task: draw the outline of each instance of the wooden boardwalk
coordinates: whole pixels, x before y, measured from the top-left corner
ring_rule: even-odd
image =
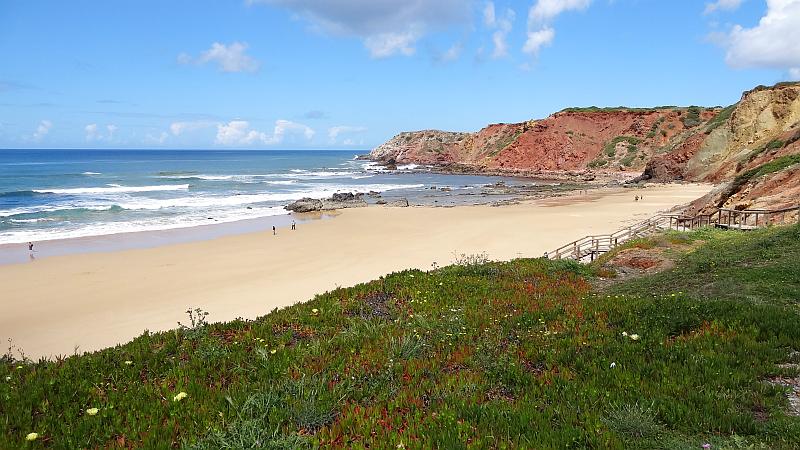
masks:
[[[680,214],[661,214],[611,234],[585,236],[544,255],[551,259],[571,259],[579,261],[592,261],[600,255],[630,240],[648,236],[660,231],[669,230],[685,231],[710,226],[730,230],[748,231],[770,225],[792,223],[800,221],[800,206],[773,210],[747,210],[721,209],[711,214],[704,214],[691,217]]]

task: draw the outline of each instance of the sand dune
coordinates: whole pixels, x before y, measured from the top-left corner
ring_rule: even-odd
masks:
[[[71,354],[77,345],[82,351],[99,349],[129,340],[147,329],[153,331],[174,328],[188,307],[198,307],[210,312],[211,321],[223,321],[238,317],[255,318],[275,308],[310,299],[317,293],[374,279],[383,274],[407,268],[429,269],[434,261],[442,266],[451,262],[454,254],[486,252],[492,260],[540,256],[546,251],[587,234],[608,232],[673,206],[693,200],[711,190],[709,185],[655,185],[642,190],[606,189],[575,196],[501,207],[469,206],[450,208],[368,208],[344,211],[336,219],[304,223],[294,232],[282,227],[274,237],[271,232],[251,233],[196,242],[114,252],[57,256],[26,263],[0,266],[0,339],[12,338],[31,357]],[[645,196],[643,201],[633,202],[636,194]]]

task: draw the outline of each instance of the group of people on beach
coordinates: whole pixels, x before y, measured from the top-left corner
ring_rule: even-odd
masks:
[[[291,224],[291,230],[294,231],[296,230],[296,222],[293,220]],[[275,226],[273,225],[272,227],[273,235],[275,235],[277,234],[277,230]]]

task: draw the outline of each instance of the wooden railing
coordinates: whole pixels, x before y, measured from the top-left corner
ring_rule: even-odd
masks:
[[[609,234],[587,236],[567,244],[551,252],[547,252],[545,256],[551,259],[573,259],[579,261],[588,259],[592,261],[598,256],[630,240],[650,235],[661,230],[675,230],[684,231],[709,226],[729,229],[748,230],[772,224],[782,224],[793,221],[800,221],[800,206],[775,210],[748,210],[720,209],[714,213],[694,216],[688,216],[680,214],[661,214],[613,233]]]

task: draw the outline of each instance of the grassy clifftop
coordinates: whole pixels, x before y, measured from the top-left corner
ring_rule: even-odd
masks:
[[[193,448],[291,448],[320,446],[344,448],[699,448],[706,442],[717,448],[799,448],[800,419],[786,415],[785,391],[765,379],[797,376],[797,369],[782,367],[800,347],[800,270],[800,226],[729,235],[707,231],[665,238],[703,244],[679,258],[676,269],[616,284],[602,292],[592,289],[593,268],[571,263],[529,259],[496,264],[475,258],[429,272],[407,271],[349,289],[340,289],[256,320],[207,325],[201,320],[173,332],[145,335],[117,348],[55,362],[20,363],[7,360],[0,364],[0,448],[188,447]]]

